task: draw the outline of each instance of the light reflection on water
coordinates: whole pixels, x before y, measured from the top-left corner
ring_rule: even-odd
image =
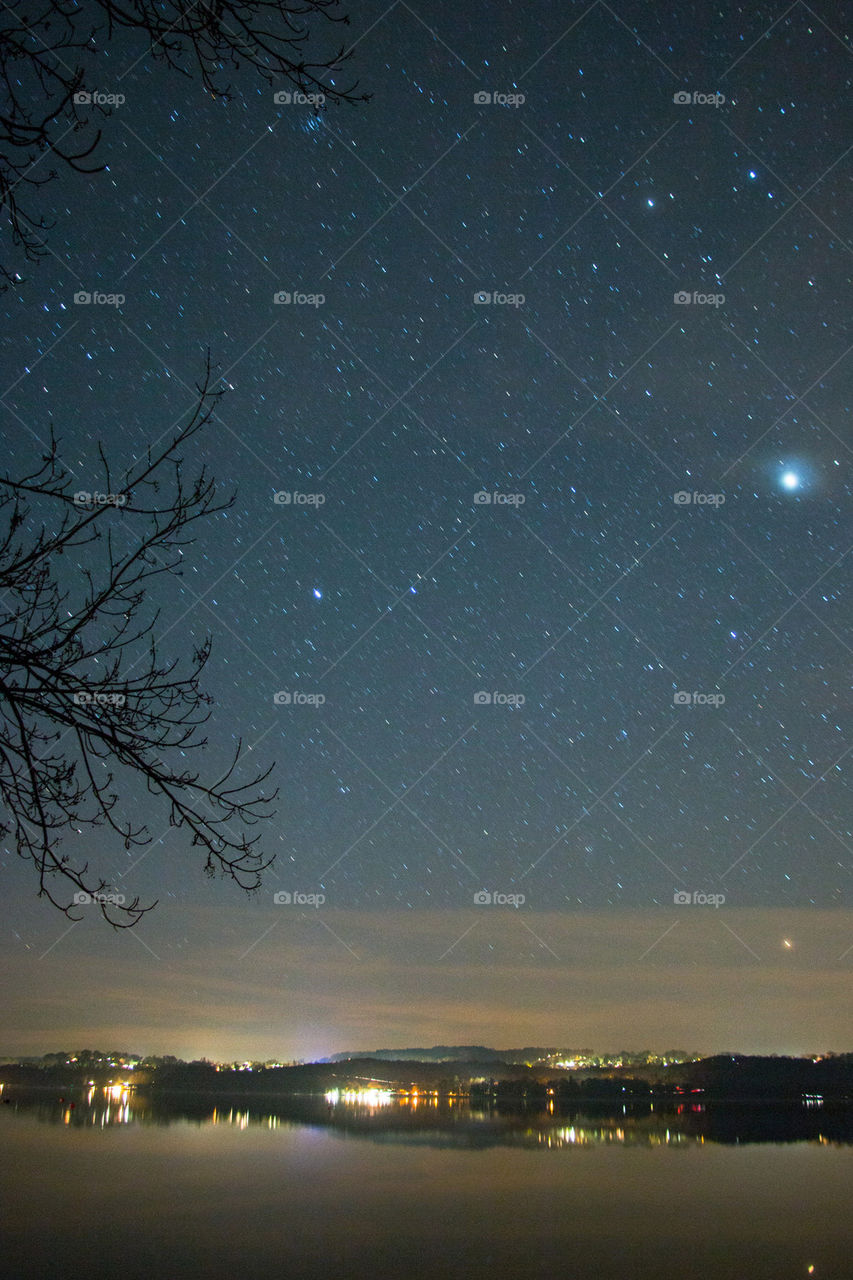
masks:
[[[147,1280],[160,1275],[172,1280],[264,1280],[275,1274],[302,1280],[445,1280],[533,1280],[564,1275],[575,1280],[849,1280],[853,1241],[848,1189],[853,1177],[853,1116],[842,1108],[720,1108],[711,1104],[562,1107],[487,1107],[424,1097],[391,1100],[350,1089],[335,1097],[164,1097],[99,1088],[58,1095],[4,1091],[0,1105],[0,1223],[4,1272],[18,1280]]]
[[[475,1146],[496,1145],[553,1151],[602,1146],[608,1147],[685,1148],[714,1143],[807,1142],[819,1145],[853,1145],[853,1110],[820,1111],[808,1103],[787,1109],[680,1103],[668,1107],[649,1102],[617,1106],[555,1106],[553,1099],[543,1106],[517,1107],[473,1105],[466,1100],[427,1094],[396,1095],[377,1088],[334,1089],[322,1096],[212,1100],[196,1095],[156,1097],[117,1085],[72,1091],[66,1096],[7,1087],[2,1096],[6,1109],[41,1122],[78,1129],[190,1124],[199,1127],[281,1130],[308,1127],[377,1141],[442,1146]]]

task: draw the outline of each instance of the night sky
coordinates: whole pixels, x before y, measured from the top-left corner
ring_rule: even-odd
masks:
[[[54,222],[48,258],[5,295],[4,429],[10,475],[30,467],[52,422],[80,490],[98,487],[97,441],[123,469],[191,407],[208,346],[229,391],[188,461],[239,487],[235,506],[203,526],[180,579],[157,585],[162,654],[182,657],[210,631],[215,642],[204,684],[214,699],[205,771],[215,773],[242,737],[262,768],[274,759],[279,808],[263,840],[277,861],[257,896],[202,876],[202,857],[140,786],[127,789],[128,811],[147,822],[154,841],[142,857],[99,830],[70,843],[126,892],[160,904],[135,930],[114,934],[93,908],[74,926],[37,897],[31,869],[3,851],[4,1054],[96,1045],[220,1057],[310,1056],[344,1049],[441,1042],[789,1051],[851,1048],[850,618],[844,588],[850,574],[850,50],[839,4],[664,8],[637,3],[387,6],[352,3],[348,72],[373,100],[326,110],[274,102],[273,90],[249,72],[231,79],[243,96],[224,104],[150,60],[143,45],[124,38],[98,63],[97,88],[127,96],[105,125],[99,176],[61,175],[40,197]],[[121,307],[74,305],[77,290],[125,294]],[[323,903],[275,904],[274,892],[323,896]]]

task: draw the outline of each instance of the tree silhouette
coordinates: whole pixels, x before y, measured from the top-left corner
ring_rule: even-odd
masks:
[[[231,97],[227,74],[248,66],[270,84],[286,84],[315,100],[315,112],[327,103],[366,101],[369,95],[357,95],[355,83],[338,89],[333,80],[350,55],[341,47],[330,57],[306,60],[310,18],[346,25],[349,18],[336,12],[341,0],[9,0],[0,7],[0,201],[10,219],[13,243],[32,262],[47,252],[44,234],[49,228],[42,217],[25,209],[21,201],[55,177],[58,169],[43,165],[45,159],[77,172],[94,173],[104,168],[93,158],[102,134],[96,122],[110,114],[119,86],[106,93],[90,76],[102,69],[104,48],[122,30],[142,34],[149,42],[149,55],[188,77],[198,75],[205,91],[218,99]],[[0,276],[7,284],[18,278],[9,266],[1,266]]]
[[[0,706],[0,831],[38,872],[39,893],[74,920],[74,903],[96,898],[104,918],[116,927],[131,927],[156,903],[122,902],[105,879],[61,853],[62,835],[96,827],[109,828],[126,849],[151,843],[147,826],[122,817],[121,786],[142,779],[174,826],[187,829],[205,853],[205,872],[225,874],[247,890],[258,888],[263,870],[270,864],[242,829],[269,816],[278,791],[265,795],[262,788],[273,766],[241,785],[234,776],[243,746],[239,740],[230,767],[213,782],[186,767],[185,753],[207,745],[200,731],[209,716],[210,699],[198,682],[212,648],[209,636],[186,662],[164,660],[154,633],[161,613],[151,600],[152,579],[180,574],[183,549],[193,542],[192,525],[231,506],[235,495],[218,501],[215,483],[204,466],[190,481],[184,475],[181,449],[208,425],[223,389],[214,387],[209,359],[187,424],[175,428],[115,483],[103,446],[99,446],[103,493],[72,493],[72,477],[60,461],[55,437],[35,470],[19,479],[0,477]]]

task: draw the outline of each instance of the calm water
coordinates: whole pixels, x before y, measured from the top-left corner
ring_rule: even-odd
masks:
[[[321,1099],[283,1105],[255,1100],[224,1107],[200,1099],[166,1106],[133,1098],[77,1093],[73,1109],[51,1094],[35,1098],[7,1088],[1,1111],[3,1272],[10,1276],[79,1280],[201,1277],[248,1280],[271,1276],[394,1279],[405,1277],[538,1277],[777,1280],[811,1275],[820,1280],[849,1280],[853,1273],[853,1119],[849,1113],[747,1111],[619,1112],[598,1111],[483,1113],[464,1108],[330,1105]]]

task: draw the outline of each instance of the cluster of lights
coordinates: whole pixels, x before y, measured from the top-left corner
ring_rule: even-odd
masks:
[[[358,1104],[373,1107],[388,1105],[393,1099],[393,1092],[387,1089],[369,1088],[365,1089],[355,1088],[335,1089],[326,1092],[325,1098],[328,1103],[335,1105],[341,1102],[348,1104]]]

